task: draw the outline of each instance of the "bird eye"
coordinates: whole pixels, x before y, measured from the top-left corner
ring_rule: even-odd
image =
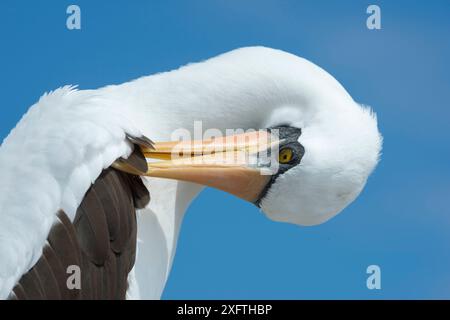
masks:
[[[288,163],[293,159],[294,155],[293,150],[289,148],[283,148],[285,149],[281,149],[279,153],[279,163],[283,164],[287,164]]]

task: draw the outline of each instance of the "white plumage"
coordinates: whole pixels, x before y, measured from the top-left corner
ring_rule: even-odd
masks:
[[[198,64],[191,64],[174,71],[141,78],[118,86],[110,86],[96,90],[77,91],[74,87],[64,87],[44,96],[32,107],[2,144],[0,151],[0,284],[0,298],[5,298],[22,274],[32,267],[39,257],[58,208],[66,211],[71,219],[91,183],[119,157],[127,157],[132,150],[124,135],[144,135],[156,140],[169,140],[173,131],[179,128],[193,130],[195,120],[201,120],[203,127],[224,130],[228,128],[265,128],[282,123],[302,127],[301,141],[307,150],[300,166],[279,177],[262,202],[261,208],[272,219],[310,225],[324,222],[339,212],[358,195],[378,160],[382,140],[374,116],[369,110],[358,105],[335,79],[323,70],[308,61],[282,51],[259,47],[250,47],[236,50]],[[159,298],[170,270],[179,231],[186,208],[202,187],[194,184],[146,177],[145,182],[152,196],[151,204],[138,215],[138,252],[135,267],[130,276],[129,298]]]

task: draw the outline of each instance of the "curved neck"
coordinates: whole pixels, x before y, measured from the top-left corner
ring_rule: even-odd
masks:
[[[219,89],[223,86],[217,82],[213,84],[207,79],[186,80],[182,70],[180,71],[151,76],[117,86],[111,86],[99,90],[106,98],[114,100],[112,104],[126,117],[132,120],[142,133],[151,139],[157,141],[170,141],[175,130],[184,129],[194,137],[194,125],[196,130],[218,129],[224,136],[226,129],[238,129],[259,128],[264,121],[263,116],[268,110],[262,111],[259,104],[249,101],[251,105],[238,99],[239,89],[234,92],[235,96],[227,90]],[[133,287],[138,289],[131,297],[151,299],[160,298],[170,271],[184,214],[191,202],[203,188],[198,185],[169,180],[146,178],[145,182],[151,194],[151,201],[148,208],[140,212],[138,222],[139,248],[134,273],[136,281]],[[208,88],[198,89],[205,84],[209,84]]]
[[[201,131],[213,129],[217,129],[221,135],[225,135],[227,129],[259,129],[278,124],[292,118],[308,121],[314,114],[318,99],[333,101],[333,91],[337,95],[345,94],[337,82],[320,69],[305,60],[276,50],[250,48],[243,51],[235,51],[198,64],[192,64],[174,71],[141,78],[118,86],[110,86],[99,90],[123,116],[128,118],[149,138],[156,141],[171,140],[173,132],[182,129],[194,135],[194,125],[201,123]],[[136,276],[142,298],[158,298],[162,291],[169,272],[175,250],[179,230],[184,213],[191,201],[202,188],[192,184],[149,179],[148,184],[152,199],[149,209],[142,213],[143,218],[140,223],[140,238],[146,238],[139,245],[140,251],[136,265]],[[329,88],[328,95],[321,94],[325,85]],[[149,268],[156,260],[159,264],[158,268]],[[156,248],[154,243],[162,244]]]
[[[248,48],[230,52],[200,63],[190,64],[173,71],[156,74],[116,86],[109,86],[99,90],[115,104],[147,135],[155,140],[168,139],[175,130],[182,128],[193,131],[195,121],[201,121],[204,130],[213,128],[221,130],[230,129],[258,129],[272,125],[279,120],[285,121],[291,117],[306,123],[318,112],[318,106],[328,105],[332,108],[339,108],[337,101],[351,98],[337,81],[321,69],[304,59],[276,50],[257,48]],[[283,114],[282,109],[289,109],[289,114]],[[282,119],[273,119],[275,113]]]
[[[233,81],[225,74],[231,71],[216,67],[208,68],[208,72],[203,72],[203,66],[200,64],[175,71],[146,77],[124,84],[100,89],[99,93],[111,100],[113,105],[126,117],[132,120],[142,133],[151,139],[157,141],[171,140],[174,130],[185,129],[194,136],[194,126],[201,125],[201,131],[209,129],[218,129],[224,136],[227,129],[258,129],[264,126],[273,104],[269,95],[265,97],[259,91],[261,87],[261,80],[240,78],[238,73]],[[151,201],[149,207],[141,212],[138,225],[139,249],[135,269],[136,282],[139,288],[138,296],[142,298],[159,298],[162,292],[171,267],[181,224],[186,210],[193,199],[198,195],[202,187],[194,184],[158,179],[145,179],[151,195]]]

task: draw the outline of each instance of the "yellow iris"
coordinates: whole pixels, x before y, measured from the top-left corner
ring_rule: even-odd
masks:
[[[284,164],[288,163],[292,160],[293,156],[293,152],[292,149],[288,148],[286,148],[281,150],[280,149],[279,156],[279,163]]]

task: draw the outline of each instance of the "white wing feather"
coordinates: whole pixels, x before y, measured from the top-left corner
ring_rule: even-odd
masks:
[[[125,132],[134,136],[140,136],[134,125],[120,114],[120,108],[111,101],[103,98],[94,91],[78,91],[74,87],[66,86],[43,96],[38,103],[32,106],[16,127],[4,141],[0,150],[0,298],[6,298],[19,278],[32,267],[40,256],[50,229],[56,218],[57,211],[62,208],[73,221],[77,208],[89,187],[96,179],[104,168],[109,167],[118,157],[126,157],[130,154],[132,146],[126,141]]]

